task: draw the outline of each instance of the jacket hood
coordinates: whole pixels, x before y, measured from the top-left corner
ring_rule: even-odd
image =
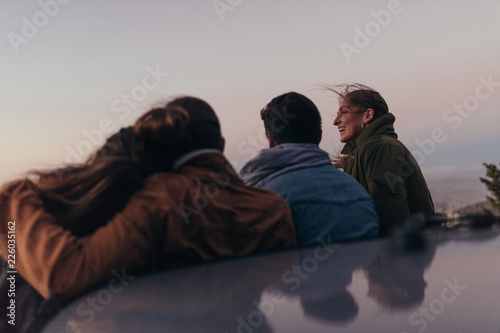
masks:
[[[389,136],[397,139],[397,135],[394,130],[394,126],[393,125],[395,121],[395,117],[392,113],[388,113],[378,118],[368,125],[364,131],[360,135],[356,141],[350,141],[346,143],[342,150],[341,154],[346,154],[353,149],[356,145],[360,145],[369,139],[376,136]]]
[[[273,178],[280,175],[294,170],[328,164],[332,163],[327,152],[319,148],[317,144],[297,143],[285,143],[272,148],[261,150],[258,155],[246,163],[240,172],[242,179],[249,185],[260,187]]]

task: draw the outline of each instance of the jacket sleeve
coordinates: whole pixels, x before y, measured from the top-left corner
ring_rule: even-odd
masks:
[[[78,238],[60,226],[51,215],[43,210],[42,202],[35,193],[29,190],[11,196],[9,221],[15,221],[15,268],[45,299],[57,294],[64,299],[73,297],[99,284],[106,282],[112,283],[114,279],[145,266],[151,254],[158,217],[154,208],[154,202],[159,199],[147,190],[141,190],[133,196],[123,211],[119,213],[107,224],[88,237]],[[5,257],[7,248],[3,237],[0,246],[0,254]],[[1,232],[5,234],[5,225],[8,221],[0,221],[2,223]]]
[[[380,145],[373,146],[364,153],[363,160],[363,164],[365,181],[368,186],[368,192],[373,199],[376,205],[380,221],[381,230],[400,225],[410,216],[407,198],[406,178],[408,175],[403,163],[405,155],[405,151],[399,145],[381,143]]]

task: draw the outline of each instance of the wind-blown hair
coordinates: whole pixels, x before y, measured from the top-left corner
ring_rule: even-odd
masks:
[[[334,93],[338,96],[339,104],[345,100],[358,107],[365,110],[370,108],[374,110],[374,115],[372,121],[383,115],[388,113],[389,111],[388,105],[380,93],[365,85],[358,83],[352,84],[345,84],[324,86],[326,89]]]
[[[224,141],[220,134],[220,126],[214,112],[206,102],[192,97],[184,97],[175,100],[162,107],[151,110],[138,119],[134,127],[124,128],[109,138],[104,145],[84,163],[76,165],[69,165],[55,170],[30,172],[38,179],[33,185],[33,189],[41,199],[47,212],[55,216],[61,225],[77,236],[83,236],[91,234],[108,221],[118,212],[123,209],[132,195],[142,187],[146,178],[154,172],[170,172],[175,159],[195,149],[208,148],[223,149]]]
[[[78,236],[84,236],[92,233],[99,227],[112,218],[115,213],[123,208],[131,195],[141,187],[148,173],[142,166],[139,158],[144,147],[142,143],[135,133],[132,127],[122,129],[107,140],[103,147],[84,163],[79,165],[70,165],[55,170],[45,171],[31,171],[33,175],[38,176],[38,181],[34,187],[42,201],[47,212],[55,216],[62,226]]]

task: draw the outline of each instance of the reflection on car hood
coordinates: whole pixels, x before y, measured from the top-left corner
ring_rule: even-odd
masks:
[[[497,229],[478,231],[468,230],[453,231],[434,230],[422,236],[414,235],[339,244],[325,244],[301,249],[202,265],[185,269],[126,279],[90,292],[63,309],[45,328],[44,332],[284,332],[493,332],[500,333],[500,237]]]

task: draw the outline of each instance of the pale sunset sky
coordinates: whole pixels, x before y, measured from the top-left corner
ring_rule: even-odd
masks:
[[[500,0],[469,1],[391,0],[364,1],[290,0],[208,0],[142,1],[50,0],[32,1],[4,0],[0,3],[0,153],[1,159],[0,184],[19,177],[28,169],[49,167],[55,163],[82,161],[102,144],[103,140],[121,127],[130,125],[151,107],[181,95],[192,95],[206,100],[218,112],[226,142],[226,155],[238,169],[260,149],[265,148],[262,123],[258,113],[273,97],[292,90],[312,98],[319,108],[323,119],[322,148],[333,154],[341,149],[337,128],[332,123],[338,106],[334,95],[322,89],[321,85],[359,82],[371,86],[383,95],[396,119],[395,128],[401,141],[414,153],[428,179],[447,177],[479,177],[485,174],[482,162],[499,163],[500,156]]]

